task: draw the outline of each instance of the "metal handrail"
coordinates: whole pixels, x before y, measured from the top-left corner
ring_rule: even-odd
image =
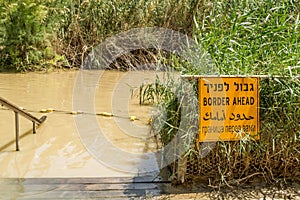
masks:
[[[29,113],[21,109],[15,105],[9,102],[1,97],[0,98],[0,103],[1,105],[6,107],[11,110],[14,111],[15,115],[15,121],[16,139],[16,151],[19,151],[19,114],[29,120],[32,121],[33,125],[33,134],[37,133],[36,132],[36,125],[40,125],[41,124],[46,120],[47,116],[43,116],[39,119],[35,117]]]

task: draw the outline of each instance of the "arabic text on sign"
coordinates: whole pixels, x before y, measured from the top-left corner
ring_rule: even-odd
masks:
[[[206,112],[204,116],[203,115],[203,120],[206,121],[210,120],[213,121],[225,121],[226,119],[226,115],[224,110],[221,111],[223,112],[218,112],[218,111],[214,113],[212,112]],[[239,114],[231,113],[229,120],[234,121],[240,121],[247,120],[245,121],[253,120],[254,118],[254,117],[250,115],[248,117],[245,113]]]
[[[211,113],[213,112],[206,112],[205,117],[204,115],[203,120],[208,121],[206,120],[218,121],[222,121],[226,120],[225,112],[226,111],[222,110],[222,113],[219,114],[219,112],[217,112],[214,114]]]
[[[237,121],[242,120],[240,121],[245,120],[251,120],[255,118],[252,116],[247,116],[243,113],[244,114],[237,114],[231,113],[231,115],[229,119],[235,121]]]

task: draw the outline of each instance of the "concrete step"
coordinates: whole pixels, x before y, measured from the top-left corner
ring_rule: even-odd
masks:
[[[157,179],[153,180],[153,177],[136,177],[132,178],[122,177],[118,178],[112,177],[114,178],[30,178],[20,179],[12,178],[0,179],[0,199],[108,199],[106,198],[115,199],[142,199],[149,198],[163,194],[170,193],[173,189],[169,181],[164,181]]]

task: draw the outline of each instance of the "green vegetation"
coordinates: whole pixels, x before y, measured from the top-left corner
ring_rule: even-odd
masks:
[[[0,32],[2,40],[0,42],[0,59],[1,57],[0,69],[15,70],[20,71],[37,69],[45,66],[43,65],[45,61],[53,57],[53,50],[49,39],[50,39],[45,21],[47,17],[47,8],[38,1],[34,2],[29,0],[17,1],[13,3],[4,1],[0,3],[1,11],[1,27]]]
[[[231,185],[254,180],[271,182],[275,183],[281,180],[299,180],[300,162],[300,111],[299,107],[300,103],[299,57],[300,49],[299,41],[300,37],[299,18],[300,5],[298,3],[265,1],[253,2],[241,1],[236,1],[229,3],[223,2],[208,4],[207,9],[201,14],[202,18],[194,21],[194,34],[198,42],[208,51],[215,62],[220,74],[240,74],[244,75],[259,74],[269,74],[270,78],[261,79],[260,103],[261,109],[261,141],[256,141],[251,139],[234,142],[218,142],[208,156],[200,157],[201,144],[195,142],[194,149],[188,149],[186,154],[187,166],[186,178],[201,177],[201,180],[208,180],[213,185]],[[168,116],[163,127],[159,132],[155,132],[157,123],[152,123],[154,133],[159,135],[162,145],[168,144],[178,131],[181,118],[180,114],[181,106],[180,101],[173,96],[167,91],[163,100],[159,105],[166,109]],[[170,58],[168,64],[173,66],[183,74],[199,74],[199,69],[183,62],[178,62],[178,58]],[[146,99],[154,99],[157,95],[156,90],[149,90],[149,88],[157,88],[155,84],[142,86],[141,90],[145,93]],[[197,132],[189,131],[195,129],[187,130],[187,135],[197,137]],[[198,116],[184,116],[196,121]],[[173,170],[173,177],[177,176],[176,166]],[[272,78],[272,75],[281,75],[283,78]],[[153,121],[159,120],[159,115]]]
[[[87,54],[97,45],[106,38],[120,32],[134,28],[151,26],[166,27],[175,29],[193,35],[193,16],[199,6],[197,1],[175,1],[171,0],[165,1],[150,1],[146,0],[134,1],[125,1],[115,0],[111,1],[83,0],[74,1],[68,0],[24,0],[26,1],[12,0],[8,1],[0,0],[0,56],[1,60],[0,65],[2,71],[11,69],[19,71],[25,71],[39,69],[42,65],[42,68],[66,66],[79,67]]]
[[[300,6],[299,2],[285,1],[234,1],[230,4],[219,3],[211,8],[210,16],[201,24],[197,25],[202,28],[198,33],[200,42],[211,54],[219,69],[221,74],[274,74],[281,75],[285,78],[276,78],[262,79],[260,95],[261,117],[261,141],[251,140],[225,143],[219,142],[213,151],[208,157],[200,158],[198,150],[188,155],[190,165],[188,169],[191,174],[210,178],[212,184],[235,184],[259,178],[271,182],[276,182],[281,178],[285,180],[299,180],[300,173],[300,108],[300,82],[299,77],[300,29],[299,24]]]
[[[217,1],[209,0],[196,1],[188,0],[167,0],[163,1],[153,0],[124,1],[116,0],[109,1],[83,0],[72,1],[68,0],[27,0],[23,1],[13,0],[8,1],[0,0],[0,71],[20,71],[38,70],[64,66],[79,67],[88,53],[106,38],[113,35],[133,28],[155,26],[174,29],[193,37],[211,56],[220,74],[260,74],[281,75],[285,78],[268,78],[261,81],[261,141],[218,142],[215,148],[208,156],[201,158],[197,144],[185,154],[188,161],[187,177],[202,176],[213,180],[212,184],[226,184],[244,182],[260,175],[267,181],[275,181],[279,178],[290,179],[299,179],[300,153],[300,108],[299,80],[300,68],[300,3],[296,1],[285,0],[281,1],[269,0],[250,1],[246,0]],[[167,144],[177,132],[181,117],[180,113],[181,105],[180,100],[158,81],[153,85],[145,85],[141,87],[141,103],[152,103],[158,100],[167,111],[168,117],[163,126],[163,130],[159,133],[162,145]],[[180,59],[176,56],[150,51],[146,60],[158,60],[172,66],[182,74],[200,74],[199,67]],[[198,133],[191,131],[188,137],[193,137]],[[145,50],[133,52],[140,54],[145,54]],[[120,63],[129,58],[125,56],[121,59]],[[188,116],[193,120],[197,120],[195,116]]]
[[[300,53],[299,46],[299,3],[291,1],[207,1],[175,0],[159,1],[154,0],[122,1],[117,0],[109,1],[100,1],[92,0],[88,1],[52,0],[41,1],[37,0],[27,0],[23,1],[13,0],[8,1],[0,0],[0,55],[1,61],[0,65],[2,69],[15,69],[19,71],[33,70],[40,67],[47,68],[47,63],[53,63],[49,66],[65,66],[60,62],[66,58],[70,65],[77,68],[90,50],[106,38],[120,32],[134,28],[154,26],[170,28],[195,37],[200,44],[209,52],[219,68],[220,72],[225,74],[246,73],[264,74],[269,73],[281,73],[286,66],[295,66],[299,64],[298,58]]]
[[[287,77],[283,78],[269,78],[261,80],[260,93],[260,114],[261,132],[260,130],[261,139],[257,141],[250,138],[235,142],[218,142],[213,150],[207,157],[201,158],[199,155],[199,149],[188,155],[189,166],[188,171],[191,177],[196,175],[208,178],[213,185],[234,185],[245,182],[262,181],[277,183],[283,181],[299,180],[300,164],[300,147],[299,143],[300,139],[300,111],[299,107],[300,103],[299,98],[300,94],[299,90],[300,86],[299,78],[291,77]]]
[[[158,99],[155,103],[158,107],[162,107],[168,117],[163,119],[160,112],[152,118],[152,131],[159,139],[161,145],[164,146],[170,143],[170,142],[178,132],[182,118],[193,122],[194,126],[185,131],[182,137],[194,138],[193,148],[186,147],[186,153],[184,156],[187,163],[186,174],[185,179],[190,179],[199,178],[208,181],[212,185],[234,185],[254,180],[275,183],[279,181],[299,180],[300,176],[300,89],[300,82],[299,77],[291,76],[286,75],[280,78],[269,77],[261,79],[260,88],[260,117],[261,129],[260,133],[261,139],[258,141],[252,138],[248,133],[244,132],[245,136],[241,141],[224,142],[220,141],[215,144],[207,144],[211,146],[212,150],[208,155],[202,156],[204,143],[197,142],[198,130],[198,115],[191,111],[186,116],[181,116],[183,107],[184,96],[180,99],[172,92],[162,87],[158,80],[153,84],[140,86],[141,103],[153,102],[153,100]],[[177,88],[182,91],[184,91],[171,80],[168,81],[167,88]],[[172,177],[176,179],[177,173],[177,164],[173,165]],[[189,99],[189,103],[197,103],[197,99]],[[198,80],[194,79],[195,87]]]
[[[283,69],[289,66],[295,66],[299,65],[299,58],[300,48],[299,43],[300,39],[299,15],[300,6],[298,2],[286,1],[234,1],[228,4],[222,3],[215,4],[210,13],[202,25],[198,24],[199,29],[198,34],[202,43],[209,51],[219,67],[220,73],[229,74],[242,74],[246,73],[257,74],[284,74]]]

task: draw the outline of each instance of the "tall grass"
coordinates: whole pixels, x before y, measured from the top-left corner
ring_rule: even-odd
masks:
[[[201,146],[206,144],[195,141],[195,148],[188,151],[185,156],[187,160],[187,178],[203,177],[213,185],[224,185],[237,184],[248,181],[258,181],[277,182],[281,180],[300,180],[300,148],[299,144],[300,134],[300,82],[299,77],[300,71],[299,18],[300,3],[290,1],[207,1],[202,13],[195,15],[194,26],[194,35],[198,43],[202,45],[210,54],[218,68],[219,74],[241,74],[246,75],[257,74],[270,75],[270,77],[261,80],[260,92],[261,140],[257,141],[251,139],[234,142],[218,142],[208,156],[201,157]],[[168,110],[168,120],[159,133],[162,144],[168,143],[176,133],[180,123],[180,105],[177,99],[167,99],[160,104]],[[167,61],[183,74],[199,74],[199,69],[172,58]],[[281,78],[272,78],[272,75],[281,75]],[[194,132],[195,139],[198,133]],[[175,168],[173,176],[177,173]],[[149,91],[148,96],[153,92]]]
[[[31,30],[31,25],[41,28],[36,34],[32,33],[26,33],[26,39],[39,39],[32,44],[27,44],[27,46],[42,49],[49,46],[49,36],[51,36],[51,43],[56,54],[67,58],[70,66],[79,67],[88,53],[97,45],[106,38],[120,32],[134,28],[154,26],[171,28],[190,35],[194,34],[193,25],[193,18],[203,1],[175,0],[158,1],[154,0],[122,1],[118,0],[109,1],[85,0],[48,0],[44,1],[34,0],[19,1],[15,0],[7,2],[2,0],[0,4],[4,11],[0,13],[0,25],[6,28],[0,30],[0,34],[4,37],[6,42],[1,43],[1,48],[12,48],[9,42],[16,39],[10,38],[10,31],[18,31],[14,33],[15,37],[20,37],[24,31]],[[23,66],[23,70],[30,69],[30,65],[24,65],[19,63],[25,59],[20,55],[14,56],[9,50],[0,52],[3,57],[11,58],[4,63],[2,61],[2,66],[15,68],[20,65]],[[16,5],[23,9],[15,9],[15,15],[19,18],[21,24],[31,24],[24,27],[18,24],[14,24],[10,19],[9,12],[9,8]],[[36,51],[34,55],[29,55],[34,61],[42,58]],[[33,11],[25,11],[33,8],[37,10]]]
[[[260,103],[261,129],[260,134],[262,138],[258,141],[249,139],[236,142],[218,142],[214,150],[206,157],[202,158],[196,153],[189,155],[189,166],[188,171],[191,177],[196,175],[205,177],[211,180],[211,184],[238,184],[242,182],[263,181],[275,183],[279,181],[295,180],[299,180],[300,173],[300,147],[299,143],[300,135],[300,119],[299,98],[300,94],[299,90],[300,84],[300,80],[293,77],[287,77],[285,78],[269,78],[261,80]]]
[[[202,181],[205,180],[211,185],[215,186],[236,185],[247,182],[259,182],[264,181],[270,183],[275,183],[287,181],[300,180],[300,84],[300,80],[298,76],[290,75],[279,77],[268,77],[261,78],[260,85],[260,123],[261,129],[259,133],[261,137],[258,142],[245,132],[246,137],[239,141],[225,142],[219,141],[214,145],[198,142],[198,129],[194,127],[189,130],[185,130],[188,135],[183,136],[185,137],[194,138],[194,144],[192,148],[186,149],[186,154],[183,156],[187,162],[186,174],[185,179],[196,179],[200,177]],[[199,122],[197,113],[190,117],[191,112],[185,116],[182,116],[182,108],[181,99],[178,99],[176,95],[167,89],[177,87],[171,80],[169,85],[165,88],[157,84],[160,80],[156,80],[156,83],[148,85],[142,85],[140,89],[141,103],[145,103],[154,102],[158,107],[162,107],[166,112],[167,117],[162,119],[161,112],[153,116],[152,123],[152,131],[157,137],[162,146],[169,144],[177,133],[181,123],[186,123],[180,120],[187,118],[193,121],[196,127]],[[202,146],[211,146],[212,150],[206,156]],[[177,167],[173,167],[172,174],[173,179],[178,174]]]
[[[261,141],[250,140],[237,142],[219,142],[209,157],[200,158],[197,150],[189,158],[189,173],[195,175],[201,175],[208,178],[215,184],[225,184],[252,181],[256,178],[266,181],[275,182],[279,180],[295,180],[300,178],[300,148],[299,144],[300,134],[300,82],[299,78],[300,70],[299,63],[300,48],[299,19],[300,4],[292,1],[235,1],[227,2],[223,1],[218,3],[215,2],[208,15],[202,22],[197,22],[199,41],[207,48],[219,69],[220,74],[257,74],[282,75],[282,78],[272,78],[262,79],[260,88]]]
[[[300,46],[299,44],[300,40],[299,14],[300,8],[299,2],[287,1],[248,1],[229,1],[213,2],[213,5],[202,21],[194,22],[198,28],[195,34],[199,36],[199,40],[208,50],[218,66],[221,74],[243,74],[247,73],[256,74],[284,74],[284,68],[291,66],[296,66],[300,64],[299,60]]]
[[[80,66],[87,53],[106,38],[123,31],[129,30],[133,28],[158,26],[159,27],[166,27],[182,31],[182,32],[192,34],[193,23],[190,17],[195,13],[198,2],[184,0],[176,1],[172,0],[162,1],[151,1],[147,0],[131,1],[121,1],[117,0],[109,1],[100,1],[93,0],[89,1],[59,1],[61,9],[59,13],[57,13],[57,18],[63,19],[59,25],[58,30],[58,35],[62,43],[62,47],[61,51],[66,55],[71,65]]]
[[[66,58],[71,66],[80,66],[84,58],[92,48],[108,37],[123,31],[139,27],[154,26],[170,28],[192,36],[208,50],[219,68],[220,72],[225,74],[248,73],[264,74],[269,73],[281,73],[283,68],[289,66],[299,65],[299,3],[292,1],[239,1],[235,0],[229,1],[219,1],[207,0],[203,1],[181,0],[171,0],[161,1],[151,0],[123,1],[115,0],[111,1],[55,0],[48,0],[44,1],[34,0],[18,1],[14,0],[9,2],[1,0],[0,33],[2,41],[0,41],[2,67],[15,68],[20,66],[25,70],[30,67],[31,62],[36,66],[43,60],[50,60],[55,54]]]

